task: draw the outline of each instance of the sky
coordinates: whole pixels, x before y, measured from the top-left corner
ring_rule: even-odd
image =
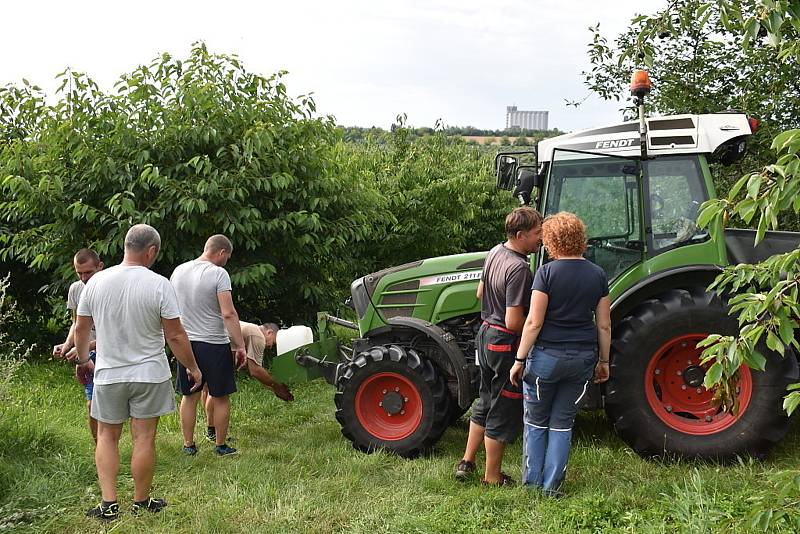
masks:
[[[587,48],[591,35],[587,28],[598,23],[609,39],[624,31],[635,13],[651,14],[666,5],[666,0],[427,0],[360,1],[354,0],[224,1],[140,0],[136,2],[30,0],[3,4],[3,29],[0,33],[0,84],[19,83],[24,78],[52,93],[56,89],[55,75],[67,67],[86,73],[108,91],[119,76],[165,52],[186,58],[193,42],[204,41],[211,52],[239,55],[248,70],[268,76],[279,70],[290,71],[284,80],[291,95],[313,93],[319,114],[332,115],[340,125],[388,128],[402,112],[412,127],[433,126],[438,119],[451,126],[472,126],[483,129],[504,129],[506,105],[515,105],[521,110],[548,110],[550,127],[570,131],[620,121],[619,102],[604,102],[590,94],[582,80],[581,71],[589,68]],[[565,106],[565,101],[587,98],[579,108]]]

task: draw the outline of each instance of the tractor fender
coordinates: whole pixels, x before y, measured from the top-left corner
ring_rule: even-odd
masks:
[[[438,326],[430,322],[411,317],[394,317],[387,320],[388,326],[383,326],[366,333],[363,338],[373,338],[386,336],[397,330],[409,330],[423,334],[427,338],[433,341],[441,350],[426,354],[437,365],[456,379],[458,403],[461,408],[466,409],[473,401],[471,393],[471,372],[462,351],[456,342],[455,337]]]
[[[720,266],[705,264],[703,265],[691,265],[678,267],[654,273],[642,279],[623,292],[620,296],[613,301],[611,308],[612,324],[616,324],[632,311],[635,307],[644,301],[671,289],[686,289],[699,286],[707,287],[722,271]]]

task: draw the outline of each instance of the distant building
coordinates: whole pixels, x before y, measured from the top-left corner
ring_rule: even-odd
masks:
[[[506,117],[506,129],[517,128],[531,130],[548,130],[548,111],[519,111],[516,106],[507,106]]]

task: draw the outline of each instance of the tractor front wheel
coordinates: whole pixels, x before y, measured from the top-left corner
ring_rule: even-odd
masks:
[[[357,449],[367,452],[385,448],[402,456],[413,457],[424,451],[437,442],[446,428],[449,411],[449,399],[445,384],[430,361],[421,357],[415,350],[395,345],[375,346],[357,355],[341,372],[337,381],[337,390],[335,395],[336,417],[341,425],[343,435],[349,439]]]
[[[798,369],[795,354],[789,349],[785,358],[763,347],[757,349],[768,359],[764,372],[742,367],[737,388],[739,411],[737,416],[725,411],[713,401],[713,393],[705,389],[703,382],[708,365],[700,362],[701,349],[696,348],[697,343],[712,333],[734,335],[739,331],[736,319],[728,315],[725,303],[717,296],[699,287],[689,290],[672,290],[642,303],[613,330],[611,377],[606,386],[606,410],[620,436],[641,456],[675,455],[716,459],[728,459],[740,455],[765,456],[772,446],[786,434],[790,421],[782,409],[782,398],[786,393],[786,386],[797,379]]]

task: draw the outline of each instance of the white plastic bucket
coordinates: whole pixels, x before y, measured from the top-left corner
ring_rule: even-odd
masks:
[[[310,327],[301,325],[296,325],[289,328],[278,330],[276,337],[276,344],[277,356],[314,342],[313,341],[313,334]]]

